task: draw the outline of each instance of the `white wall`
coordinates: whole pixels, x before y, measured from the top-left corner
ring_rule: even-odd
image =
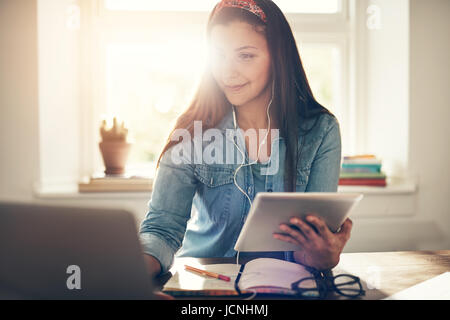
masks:
[[[411,0],[409,16],[410,31],[409,46],[409,71],[410,75],[408,100],[409,124],[408,162],[412,173],[419,177],[418,191],[412,194],[368,195],[354,217],[355,224],[351,239],[345,251],[409,250],[420,249],[448,249],[450,245],[450,173],[448,167],[450,160],[448,141],[450,134],[449,120],[450,94],[448,89],[450,69],[448,60],[450,20],[450,0]],[[44,119],[39,120],[38,103],[43,108],[69,106],[72,110],[59,114],[66,121],[77,117],[76,108],[80,98],[73,94],[79,89],[74,82],[78,73],[70,64],[58,71],[51,68],[52,58],[56,61],[73,49],[72,45],[62,42],[67,30],[60,30],[53,33],[57,38],[54,44],[39,48],[37,42],[37,20],[38,8],[36,0],[1,0],[0,6],[0,96],[0,200],[16,199],[23,201],[49,202],[54,204],[93,206],[121,207],[134,211],[138,222],[144,216],[149,195],[109,195],[102,197],[98,195],[82,196],[63,195],[44,198],[36,198],[33,191],[33,183],[40,180],[41,172],[52,172],[68,170],[69,175],[73,174],[68,167],[48,167],[40,162],[47,156],[39,154],[40,140],[60,146],[62,150],[69,148],[69,152],[62,152],[58,157],[76,157],[76,146],[65,146],[60,139],[52,140],[43,139],[42,133],[53,128],[47,128]],[[54,79],[55,74],[66,75],[69,79],[57,79],[63,82],[57,89],[38,83],[38,79]],[[63,138],[72,136],[78,125],[74,122],[58,130]],[[38,53],[47,52],[52,47],[60,51],[46,57],[39,57]],[[65,15],[64,6],[54,3],[61,15]],[[38,61],[47,64],[38,76]],[[377,208],[381,214],[376,217],[367,213],[377,212]],[[78,41],[73,33],[70,41]],[[390,143],[387,134],[384,143]],[[53,127],[59,124],[50,122]],[[41,0],[48,4],[50,0]],[[46,23],[60,23],[55,21]]]
[[[37,186],[38,188],[67,185],[77,181],[79,173],[80,147],[80,104],[81,100],[80,63],[80,33],[77,27],[76,14],[71,8],[76,8],[77,1],[71,0],[37,0],[37,15],[39,95],[39,116],[40,160],[40,179]]]
[[[0,5],[0,152],[0,197],[13,198],[32,199],[32,188],[33,182],[39,179],[38,100],[38,77],[36,1],[23,0],[7,1],[1,0]]]
[[[417,196],[417,214],[424,219],[433,219],[446,234],[450,236],[450,139],[450,58],[450,0],[434,0],[430,1],[412,0],[411,5],[411,17],[410,62],[410,165],[413,171],[418,174],[420,185],[420,191]],[[446,249],[450,247],[449,241]]]

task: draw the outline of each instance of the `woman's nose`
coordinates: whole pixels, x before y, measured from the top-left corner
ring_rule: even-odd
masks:
[[[237,77],[238,73],[235,62],[234,63],[233,59],[224,59],[222,69],[222,74],[224,79],[232,79]]]

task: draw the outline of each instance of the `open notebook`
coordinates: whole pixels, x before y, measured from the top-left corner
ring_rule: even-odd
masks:
[[[231,278],[229,282],[204,276],[185,270],[180,266],[175,270],[170,271],[174,273],[171,279],[167,282],[163,288],[163,292],[171,295],[178,296],[187,295],[191,296],[202,295],[235,295],[251,293],[276,294],[294,295],[295,291],[291,290],[291,284],[302,278],[313,277],[313,275],[302,266],[296,263],[270,258],[259,258],[250,261],[244,265],[232,264],[192,265],[205,270],[222,274]]]

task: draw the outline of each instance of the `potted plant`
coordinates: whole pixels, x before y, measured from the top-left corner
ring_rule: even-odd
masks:
[[[116,117],[113,118],[113,126],[108,130],[106,120],[103,120],[100,130],[102,140],[99,144],[100,150],[101,151],[105,167],[105,175],[120,175],[125,173],[125,167],[128,157],[131,145],[127,140],[128,131],[123,122],[119,125]]]

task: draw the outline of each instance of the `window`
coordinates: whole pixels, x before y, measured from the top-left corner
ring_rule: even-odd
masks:
[[[97,128],[102,118],[121,117],[130,128],[130,136],[134,143],[130,154],[128,170],[151,172],[175,118],[189,103],[198,82],[206,52],[204,37],[208,15],[218,1],[214,0],[191,1],[109,0],[96,0],[82,9],[92,11],[89,46],[91,54],[86,56],[93,66],[92,82],[92,133],[97,134]],[[274,0],[286,14],[294,33],[304,66],[315,97],[339,118],[343,137],[343,152],[351,152],[352,142],[349,135],[351,125],[348,107],[349,103],[348,86],[349,78],[348,49],[350,36],[348,27],[347,0],[326,0],[304,1]],[[97,171],[104,167],[97,146],[91,143],[92,167]],[[96,141],[99,137],[94,137],[89,141]]]
[[[173,33],[170,42],[156,40],[145,43],[109,43],[106,52],[106,71],[105,75],[106,91],[106,109],[108,114],[116,115],[126,120],[131,129],[134,145],[130,158],[130,163],[142,163],[155,161],[169,133],[171,123],[189,102],[198,71],[202,68],[203,56],[194,45],[190,47],[189,43],[201,43],[201,38],[192,37],[188,38]],[[183,56],[179,54],[179,46],[183,46]]]

